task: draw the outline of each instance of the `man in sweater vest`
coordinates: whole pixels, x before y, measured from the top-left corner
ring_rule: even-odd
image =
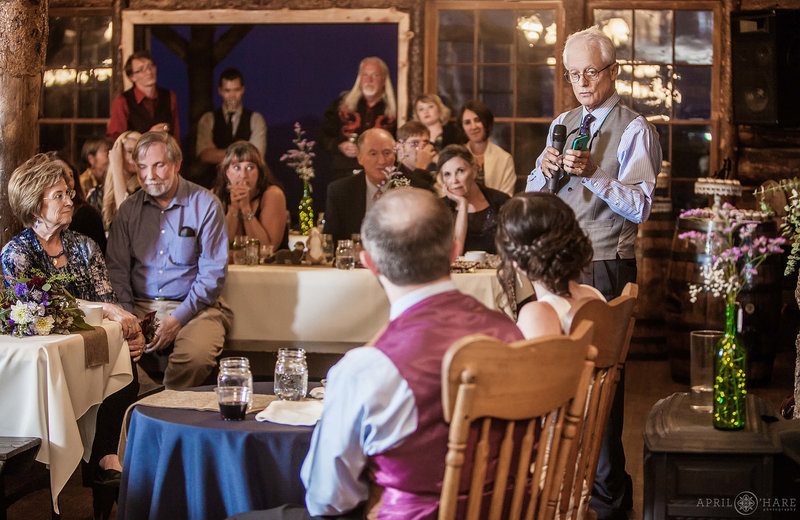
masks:
[[[657,131],[646,119],[623,104],[614,87],[619,71],[613,41],[595,26],[568,36],[563,53],[565,79],[572,84],[574,94],[581,106],[558,116],[553,122],[546,146],[529,177],[526,191],[544,190],[551,176],[560,179],[554,191],[573,208],[580,224],[590,237],[594,251],[592,266],[579,282],[595,286],[609,301],[619,295],[627,282],[636,282],[634,247],[638,224],[648,219],[657,174],[660,170],[662,154]],[[631,507],[631,480],[625,469],[625,459],[621,441],[623,415],[624,373],[617,391],[605,436],[590,506],[597,512],[600,519],[624,518],[624,511]],[[565,125],[567,138],[563,154],[552,146],[552,128],[559,124]]]
[[[444,422],[441,400],[442,358],[450,345],[467,334],[486,334],[510,343],[523,337],[511,319],[458,291],[450,277],[450,264],[462,246],[453,240],[453,222],[450,210],[427,189],[399,188],[388,192],[368,211],[361,229],[364,250],[360,261],[377,276],[391,304],[389,323],[368,346],[352,349],[328,372],[323,416],[316,427],[300,474],[306,489],[306,510],[287,508],[239,516],[235,518],[306,518],[310,515],[344,515],[348,518],[368,517],[414,519],[436,518],[447,453],[448,425]]]
[[[196,149],[196,154],[204,166],[202,175],[194,180],[204,186],[210,188],[216,180],[216,166],[223,160],[228,146],[234,142],[242,140],[251,142],[264,157],[266,152],[267,138],[267,128],[263,115],[243,107],[242,100],[245,90],[245,82],[242,74],[238,69],[228,68],[221,73],[218,85],[218,92],[223,101],[222,106],[214,111],[205,112],[198,121]]]
[[[134,130],[143,134],[149,131],[162,131],[171,133],[176,140],[180,141],[179,117],[176,93],[170,90],[157,86],[157,72],[155,64],[148,51],[136,51],[126,60],[124,69],[127,76],[135,85],[115,98],[112,104],[110,118],[106,135],[112,143],[126,130]]]

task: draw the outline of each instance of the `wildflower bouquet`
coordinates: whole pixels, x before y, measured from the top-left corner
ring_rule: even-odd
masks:
[[[31,277],[20,277],[15,283],[0,294],[0,332],[20,337],[36,335],[66,334],[75,329],[87,330],[93,328],[84,322],[84,312],[78,308],[76,299],[61,285],[75,278],[70,275],[60,274],[45,278],[40,271],[34,270]]]
[[[716,297],[724,297],[726,305],[734,305],[741,290],[750,277],[757,274],[759,265],[771,254],[783,252],[782,246],[786,241],[783,237],[771,238],[755,234],[758,223],[747,219],[743,212],[726,202],[720,209],[695,209],[684,212],[679,216],[685,218],[703,220],[711,219],[720,225],[717,229],[712,229],[708,234],[696,231],[689,231],[679,235],[679,239],[688,239],[704,246],[711,254],[711,262],[702,266],[703,284],[689,284],[690,302],[696,302],[698,294],[706,291]]]
[[[392,189],[403,186],[410,186],[410,179],[401,172],[395,164],[384,169],[383,172],[386,178],[382,183],[382,186],[386,186],[387,189]]]
[[[285,162],[288,166],[292,167],[300,178],[306,183],[315,176],[313,165],[313,159],[316,155],[312,150],[316,143],[312,140],[308,140],[305,136],[306,132],[302,128],[299,122],[295,122],[294,129],[296,136],[292,141],[296,146],[296,149],[289,150],[280,157],[280,161]]]

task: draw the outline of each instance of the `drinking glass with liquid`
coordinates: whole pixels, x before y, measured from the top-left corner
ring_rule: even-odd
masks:
[[[355,267],[355,258],[352,240],[347,239],[345,240],[339,240],[337,245],[336,254],[336,268],[350,270]]]
[[[253,391],[253,380],[248,358],[242,357],[228,357],[220,360],[220,369],[218,374],[216,391],[221,414],[224,420],[243,420],[248,406],[252,399]]]
[[[305,354],[305,350],[301,348],[281,348],[278,352],[278,359],[275,367],[274,382],[274,386],[275,394],[279,399],[295,401],[301,400],[307,395],[308,381],[308,371]]]

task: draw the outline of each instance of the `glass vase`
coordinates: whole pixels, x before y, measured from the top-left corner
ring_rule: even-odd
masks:
[[[300,231],[302,235],[308,235],[311,229],[314,225],[313,199],[310,194],[311,190],[311,187],[308,181],[304,180],[303,195],[298,206],[299,212],[299,217]]]
[[[714,363],[715,370],[714,385],[713,424],[715,428],[723,430],[738,430],[744,428],[746,419],[746,349],[738,333],[737,324],[737,307],[735,303],[727,302],[726,307],[725,333],[718,343]]]

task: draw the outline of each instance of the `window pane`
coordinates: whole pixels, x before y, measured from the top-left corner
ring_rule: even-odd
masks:
[[[79,92],[78,105],[78,117],[94,118],[107,117],[110,113],[110,90],[111,68],[100,68],[86,71],[81,71],[78,75],[78,88]]]
[[[512,55],[515,21],[514,12],[509,10],[488,11],[479,11],[478,17],[479,23],[478,42],[479,62],[488,63],[509,63],[512,59]]]
[[[474,23],[472,11],[440,10],[439,15],[439,26],[438,59],[439,63],[468,63],[474,61]]]
[[[71,151],[67,149],[69,145],[69,140],[70,126],[67,124],[40,124],[40,133],[39,138],[41,151],[58,151],[65,152],[67,156],[71,156]]]
[[[670,161],[669,151],[670,149],[670,129],[669,125],[661,124],[655,124],[656,129],[659,134],[659,142],[661,146],[662,150],[662,160]]]
[[[673,205],[673,213],[676,214],[689,209],[707,207],[709,206],[710,199],[708,195],[699,195],[694,193],[694,189],[695,179],[673,179],[671,183],[671,197]]]
[[[665,121],[669,120],[672,102],[671,89],[671,66],[647,65],[635,65],[633,69],[633,109],[646,117],[653,116],[658,116]]]
[[[633,107],[632,94],[633,86],[632,88],[633,66],[631,65],[620,65],[619,72],[615,84],[616,92],[620,95],[622,103],[629,107]]]
[[[616,55],[618,60],[630,61],[633,57],[632,48],[632,40],[631,29],[633,25],[633,10],[594,9],[595,23],[599,24],[604,33],[611,38],[617,49]]]
[[[473,70],[471,66],[438,66],[438,90],[446,104],[448,101],[456,110],[467,101],[474,98],[473,83]]]
[[[679,63],[711,65],[713,57],[713,11],[689,11],[677,10],[675,14],[675,62]]]
[[[102,65],[111,66],[111,21],[110,17],[88,17],[80,19],[79,62],[80,65],[90,67]]]
[[[76,81],[77,71],[74,69],[57,69],[45,71],[43,85],[43,96],[42,113],[44,118],[63,118],[74,117],[73,103]]]
[[[508,117],[512,116],[513,105],[512,76],[512,68],[508,66],[479,66],[478,71],[478,92],[477,97],[488,105],[492,111],[495,117]]]
[[[635,61],[662,63],[672,63],[672,25],[673,11],[642,10],[635,10]]]
[[[555,19],[555,10],[538,10],[536,11],[520,11],[517,20],[517,35],[518,63],[543,63],[554,64],[555,48],[557,33]]]
[[[710,135],[710,125],[674,125],[672,129],[673,134],[672,143],[672,177],[692,178],[708,176],[709,171]]]
[[[555,67],[533,67],[523,66],[517,68],[517,117],[543,117],[552,116],[554,112],[554,73]]]
[[[79,124],[75,126],[75,138],[78,151],[83,146],[84,142],[91,138],[104,137],[106,132],[106,124]],[[87,167],[89,165],[83,165]]]
[[[77,36],[77,32],[75,28],[75,18],[69,17],[49,17],[49,31],[47,47],[46,63],[45,64],[46,68],[59,68],[65,66],[72,66],[74,61],[75,44]]]
[[[514,126],[515,131],[514,144],[514,155],[515,169],[518,176],[526,177],[535,167],[536,159],[545,148],[549,127],[549,123],[516,123]]]
[[[505,150],[511,152],[511,124],[506,122],[499,122],[495,121],[493,131],[490,137],[493,142]]]
[[[711,90],[711,67],[694,67],[684,66],[675,68],[675,109],[674,114],[677,119],[711,119],[711,99],[709,94]]]

